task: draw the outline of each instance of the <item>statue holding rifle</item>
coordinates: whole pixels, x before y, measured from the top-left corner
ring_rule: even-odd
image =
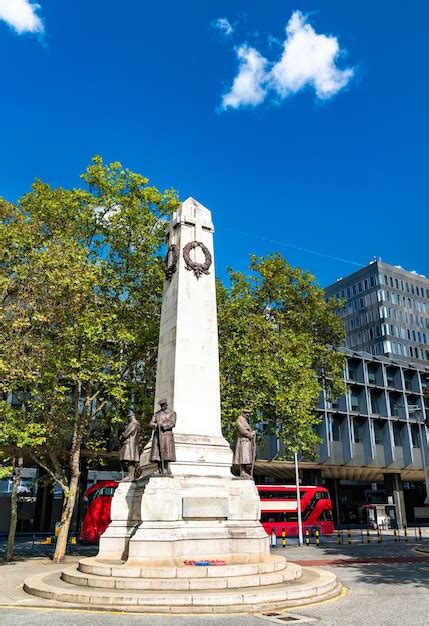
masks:
[[[238,435],[235,447],[233,462],[233,464],[239,466],[240,470],[240,478],[245,479],[251,479],[253,474],[254,467],[256,456],[256,431],[252,430],[249,424],[248,419],[250,415],[250,411],[247,409],[243,409],[241,414],[236,421],[237,435]]]
[[[172,430],[176,424],[176,412],[168,407],[167,400],[163,399],[159,401],[160,410],[155,413],[150,422],[150,427],[154,430],[150,457],[150,461],[157,462],[159,475],[171,475],[169,463],[176,460],[174,438]]]
[[[128,413],[128,418],[129,422],[127,427],[120,437],[120,442],[121,446],[119,452],[119,459],[121,463],[122,471],[127,473],[121,482],[129,482],[135,480],[135,472],[136,466],[139,460],[139,441],[141,429],[141,425],[137,420],[133,411],[131,409]]]

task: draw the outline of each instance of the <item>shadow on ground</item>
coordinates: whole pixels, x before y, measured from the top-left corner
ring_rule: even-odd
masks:
[[[353,569],[356,581],[383,585],[390,584],[395,585],[400,584],[428,588],[429,580],[429,554],[412,550],[416,547],[429,549],[429,542],[420,543],[398,543],[388,542],[380,544],[324,545],[320,547],[312,546],[307,547],[289,546],[284,549],[276,548],[273,552],[283,555],[289,560],[310,566],[315,564],[319,567],[337,567],[341,578],[341,568]]]

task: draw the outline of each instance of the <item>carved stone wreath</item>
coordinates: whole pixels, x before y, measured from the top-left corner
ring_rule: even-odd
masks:
[[[168,248],[167,253],[165,257],[164,264],[165,276],[166,280],[170,280],[177,269],[178,255],[178,249],[176,244],[170,244]]]
[[[192,241],[185,245],[183,252],[183,257],[185,261],[186,269],[190,271],[192,270],[197,278],[198,280],[202,274],[209,274],[208,270],[212,263],[212,257],[210,252],[206,246],[202,242],[196,241]],[[205,259],[204,263],[200,263],[192,260],[190,257],[190,251],[198,247],[201,249],[204,255]]]

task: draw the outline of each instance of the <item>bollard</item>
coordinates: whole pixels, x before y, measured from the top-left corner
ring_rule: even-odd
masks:
[[[408,527],[404,526],[404,541],[407,542],[408,542],[408,533],[407,528]]]
[[[420,527],[419,526],[418,531],[420,541],[422,541],[422,532]]]
[[[308,528],[305,532],[305,542],[308,547],[310,544],[310,534]]]
[[[285,548],[286,546],[286,532],[284,528],[282,528],[282,547]]]
[[[338,529],[337,533],[338,541],[337,539],[338,543],[338,544],[342,544],[342,534],[341,529]]]
[[[348,544],[351,544],[351,530],[349,529],[347,530]]]
[[[370,533],[369,529],[366,529],[367,541],[368,545],[370,542],[371,544]]]
[[[380,529],[378,527],[377,530],[377,542],[380,543],[382,542],[381,533]]]
[[[270,547],[276,547],[277,545],[277,536],[275,531],[273,527],[271,530],[270,539]]]
[[[317,530],[315,531],[316,541],[316,546],[320,547],[320,534],[319,530]]]
[[[395,544],[398,540],[397,535],[397,533],[396,529],[393,529],[394,539]]]

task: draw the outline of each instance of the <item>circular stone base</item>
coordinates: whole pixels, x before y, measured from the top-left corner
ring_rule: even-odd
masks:
[[[169,572],[150,568],[150,577],[146,567],[137,572],[130,571],[124,576],[125,567],[111,563],[101,563],[95,559],[83,559],[78,565],[66,567],[62,572],[35,575],[25,581],[23,590],[33,595],[53,601],[57,604],[83,608],[104,609],[148,613],[245,613],[292,607],[320,601],[337,596],[342,590],[334,574],[317,568],[302,568],[298,565],[288,563],[281,557],[274,557],[271,567],[277,566],[278,570],[264,571],[247,569],[256,565],[244,564],[206,567],[185,566]],[[105,567],[103,573],[94,569]]]

